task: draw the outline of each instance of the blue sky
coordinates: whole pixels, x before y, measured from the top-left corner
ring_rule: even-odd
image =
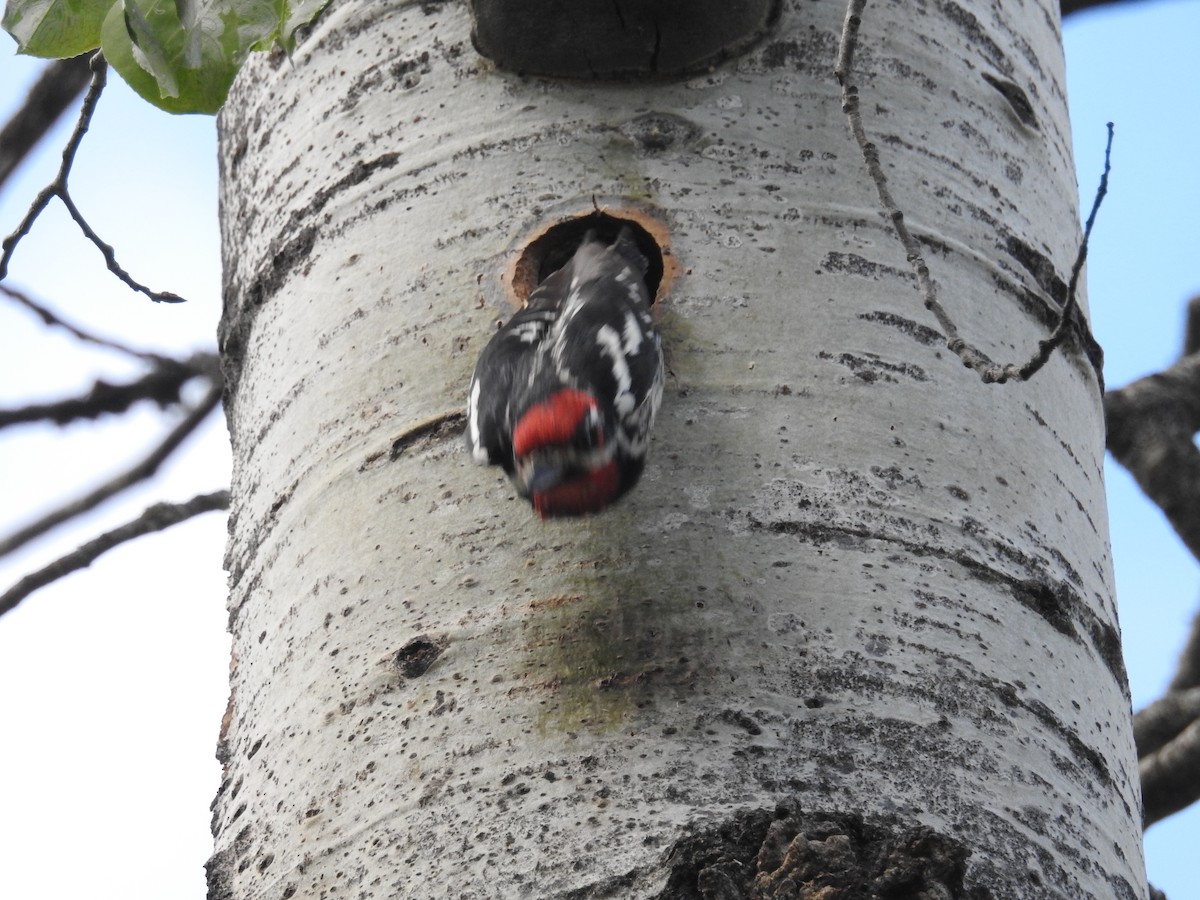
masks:
[[[1105,350],[1105,376],[1111,388],[1169,366],[1180,354],[1186,300],[1200,292],[1200,177],[1195,148],[1200,146],[1200,66],[1194,49],[1200,32],[1200,4],[1177,1],[1121,5],[1081,15],[1065,26],[1068,78],[1077,165],[1084,206],[1089,204],[1102,167],[1104,122],[1113,120],[1117,127],[1111,185],[1090,245],[1088,289],[1094,331]],[[1198,566],[1160,514],[1121,468],[1110,462],[1107,468],[1110,518],[1124,649],[1136,709],[1160,695],[1168,682],[1200,598]],[[1200,836],[1200,808],[1193,808],[1150,828],[1145,839],[1150,880],[1173,900],[1200,899],[1200,878],[1194,860]]]
[[[58,898],[72,895],[127,900],[204,897],[203,863],[210,851],[208,807],[219,781],[212,747],[227,693],[223,516],[210,515],[116,552],[43,592],[0,621],[0,715],[7,733],[0,754],[6,814],[0,817],[0,883],[13,898]],[[1177,1],[1119,5],[1073,18],[1065,28],[1076,155],[1084,207],[1089,206],[1102,167],[1105,122],[1117,123],[1110,190],[1092,238],[1087,288],[1094,329],[1106,352],[1106,379],[1114,387],[1169,365],[1179,354],[1185,300],[1200,291],[1200,166],[1200,65],[1195,54],[1200,4]],[[136,99],[113,74],[71,180],[76,200],[128,269],[154,288],[174,290],[191,298],[185,307],[155,307],[117,284],[57,206],[21,249],[12,276],[78,323],[143,348],[180,351],[211,345],[221,304],[213,120],[169,117]],[[1137,708],[1162,693],[1200,596],[1198,566],[1123,470],[1109,465],[1110,511],[1125,652]],[[32,509],[48,508],[121,465],[131,444],[149,448],[164,428],[153,414],[138,413],[126,420],[66,430],[30,429],[0,443],[0,531],[6,531]],[[79,348],[0,300],[1,405],[27,399],[31,384],[47,399],[86,388],[99,367],[115,378],[132,370],[118,356]],[[154,484],[95,516],[86,527],[38,544],[14,563],[0,564],[3,585],[83,538],[123,522],[163,496],[180,500],[227,483],[228,453],[221,424],[216,420]],[[1200,809],[1152,827],[1146,839],[1150,878],[1174,900],[1200,900],[1200,880],[1192,862],[1200,833]],[[0,233],[10,231],[34,193],[51,178],[69,126],[63,125],[0,194]],[[7,37],[0,40],[0,118],[6,118],[41,64],[14,57]],[[137,847],[138,866],[128,865],[130,846]]]

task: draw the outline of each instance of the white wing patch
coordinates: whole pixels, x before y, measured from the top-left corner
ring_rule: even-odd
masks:
[[[551,356],[556,369],[566,384],[571,380],[570,368],[565,364],[568,353],[568,327],[571,321],[583,309],[585,296],[579,289],[578,278],[572,278],[570,292],[562,308],[559,318],[554,324],[552,330]]]
[[[639,351],[643,338],[643,332],[638,322],[634,312],[631,310],[626,312],[625,324],[623,329],[624,349],[628,356],[636,355]]]
[[[546,330],[546,326],[544,322],[540,321],[530,321],[521,324],[515,327],[512,332],[513,336],[523,343],[530,344],[538,342],[543,336]]]
[[[612,326],[604,325],[597,331],[597,339],[606,355],[611,359],[614,378],[617,384],[617,393],[614,399],[616,413],[623,418],[633,411],[636,405],[636,399],[631,392],[632,378],[627,359],[627,351],[618,332]]]
[[[468,423],[472,454],[474,461],[479,464],[486,464],[490,462],[488,451],[481,443],[479,419],[479,402],[481,391],[481,383],[477,378],[472,380],[469,397],[468,416]]]
[[[660,404],[665,377],[664,367],[660,356],[658,366],[648,393],[633,413],[623,419],[622,425],[617,432],[618,442],[631,456],[643,456],[647,448],[650,428],[654,421]],[[658,342],[655,337],[656,351]]]

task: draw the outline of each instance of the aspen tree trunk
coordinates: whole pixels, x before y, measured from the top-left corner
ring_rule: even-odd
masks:
[[[226,292],[222,338],[235,462],[230,540],[232,693],[220,747],[226,775],[215,808],[210,897],[742,897],[746,896],[1145,897],[1138,791],[1114,601],[1101,464],[1104,445],[1097,371],[1076,341],[1027,384],[985,385],[949,351],[922,303],[842,114],[833,71],[843,4],[787,2],[773,32],[745,54],[695,77],[621,83],[540,78],[500,71],[472,49],[468,8],[458,3],[336,2],[292,56],[257,61],[242,74],[220,119]],[[965,336],[998,362],[1024,358],[1051,328],[1080,235],[1056,3],[870,3],[856,56],[866,124],[948,309]],[[460,445],[465,389],[476,354],[504,316],[513,258],[540,229],[593,209],[658,225],[668,271],[656,307],[671,369],[643,483],[617,507],[589,520],[540,522],[496,469],[474,467]]]

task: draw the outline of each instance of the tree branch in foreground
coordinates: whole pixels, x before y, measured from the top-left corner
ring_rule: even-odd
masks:
[[[1026,363],[998,365],[960,336],[955,323],[937,298],[929,270],[918,242],[906,224],[904,214],[891,194],[880,159],[878,146],[868,139],[862,120],[858,87],[853,78],[853,59],[866,0],[849,0],[834,72],[842,89],[842,107],[876,189],[883,212],[891,221],[913,270],[926,308],[932,312],[946,336],[948,348],[953,352],[986,383],[1003,383],[1012,378],[1027,380],[1040,370],[1074,327],[1080,328],[1085,343],[1092,340],[1087,322],[1077,309],[1077,284],[1087,255],[1088,240],[1100,205],[1107,191],[1114,126],[1109,122],[1103,174],[1071,273],[1069,288],[1055,328],[1048,339],[1039,341],[1038,348]],[[1102,374],[1097,367],[1097,378],[1102,380]]]
[[[87,332],[61,318],[47,307],[35,301],[25,292],[0,282],[0,292],[30,310],[41,319],[44,325],[62,328],[79,340],[117,351],[133,357],[155,362],[167,359],[158,354],[137,350],[120,343]]]
[[[1200,687],[1186,690],[1170,692],[1134,715],[1134,737],[1140,759],[1156,752],[1180,735],[1183,731],[1200,717]]]
[[[1143,817],[1145,828],[1187,807],[1200,798],[1200,721],[1194,721],[1171,741],[1156,752],[1139,760],[1139,772],[1143,797]]]
[[[1170,368],[1105,394],[1104,406],[1107,424],[1107,445],[1114,458],[1130,472],[1148,498],[1157,504],[1193,556],[1200,560],[1200,451],[1194,442],[1200,423],[1200,298],[1189,302],[1183,357]],[[1146,827],[1200,800],[1200,615],[1196,616],[1167,693],[1134,716],[1135,738],[1138,748]]]
[[[1180,656],[1175,675],[1168,687],[1169,692],[1183,691],[1195,687],[1200,687],[1200,612],[1193,619],[1188,639]]]
[[[29,91],[25,101],[0,131],[0,187],[4,183],[87,84],[91,75],[88,54],[71,58],[52,61]]]
[[[1105,395],[1104,406],[1107,424],[1107,444],[1115,459],[1130,472],[1146,495],[1159,506],[1181,539],[1195,557],[1200,560],[1200,452],[1193,439],[1200,427],[1200,354],[1191,354],[1164,371],[1146,377]]]
[[[163,530],[205,512],[228,509],[230,495],[227,489],[201,495],[181,504],[161,503],[148,507],[137,519],[99,536],[40,570],[22,579],[0,597],[0,615],[9,612],[33,592],[73,572],[87,567],[104,553],[120,545],[143,535]]]
[[[39,192],[17,229],[0,243],[0,281],[6,277],[9,264],[18,244],[32,228],[37,219],[54,197],[58,197],[86,236],[103,254],[108,268],[124,283],[133,290],[142,293],[155,302],[183,302],[184,298],[171,292],[155,292],[138,282],[118,264],[112,247],[104,242],[88,224],[70,197],[68,181],[77,151],[90,125],[97,102],[106,82],[107,63],[99,52],[92,56],[90,64],[92,75],[90,86],[85,96],[75,128],[62,153],[62,163],[54,180]]]
[[[102,415],[125,412],[138,401],[149,401],[164,409],[180,403],[180,394],[184,384],[200,375],[211,375],[216,366],[216,357],[211,354],[198,354],[189,360],[180,361],[165,359],[155,364],[152,370],[134,381],[123,384],[114,384],[98,379],[86,395],[43,404],[32,404],[12,409],[0,409],[0,429],[14,425],[45,421],[60,425],[83,419],[95,419]]]
[[[0,541],[0,557],[8,554],[66,521],[90,510],[129,487],[152,476],[177,447],[184,441],[219,404],[224,387],[218,378],[213,381],[204,397],[152,452],[134,466],[82,497],[65,505],[17,531]]]

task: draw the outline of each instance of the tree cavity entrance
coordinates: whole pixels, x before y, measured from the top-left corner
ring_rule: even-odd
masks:
[[[570,218],[550,226],[524,245],[512,265],[510,284],[515,305],[523,306],[536,286],[568,262],[590,232],[605,243],[612,243],[622,228],[628,228],[647,262],[646,283],[653,304],[662,293],[671,279],[664,250],[666,234],[665,226],[643,214],[627,210],[618,215],[598,210],[588,215]]]

